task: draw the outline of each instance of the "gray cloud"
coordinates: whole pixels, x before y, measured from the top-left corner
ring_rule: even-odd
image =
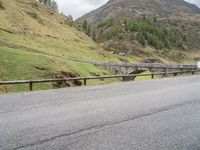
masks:
[[[108,1],[109,0],[57,0],[59,7],[60,12],[62,12],[67,15],[71,14],[75,19],[86,13],[90,12],[90,11],[95,9],[99,7]]]
[[[185,0],[185,1],[196,4],[199,8],[200,6],[200,0]]]
[[[67,15],[71,14],[75,19],[95,9],[106,3],[109,0],[56,0],[58,3],[60,12],[61,12]],[[199,6],[200,8],[200,0],[185,0],[187,1],[195,4]]]

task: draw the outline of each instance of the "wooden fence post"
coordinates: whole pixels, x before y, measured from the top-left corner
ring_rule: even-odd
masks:
[[[86,86],[87,83],[87,79],[84,79],[84,85]]]
[[[152,73],[151,78],[154,79],[154,74],[153,75]]]
[[[31,81],[29,84],[29,91],[32,91],[33,89],[33,83]]]
[[[175,78],[177,75],[177,73],[174,73]]]

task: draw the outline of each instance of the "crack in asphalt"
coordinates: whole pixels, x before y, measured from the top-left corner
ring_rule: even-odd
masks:
[[[76,137],[71,140],[76,139],[77,139],[84,136],[93,134],[101,131],[106,129],[100,129],[103,128],[110,128],[115,125],[121,124],[126,122],[136,120],[141,118],[150,116],[155,114],[164,112],[175,109],[181,107],[185,106],[186,105],[190,105],[195,103],[200,104],[200,101],[198,100],[193,100],[193,101],[181,103],[176,104],[165,107],[159,109],[153,110],[148,113],[146,113],[140,114],[131,118],[131,117],[127,119],[110,123],[99,125],[94,126],[87,128],[82,129],[72,132],[60,135],[55,136],[44,140],[40,140],[36,142],[28,144],[13,148],[13,150],[17,150],[29,147],[37,146],[50,141],[55,140],[59,138],[71,136],[82,132],[89,132],[87,133]],[[88,131],[94,130],[96,131],[90,132]]]

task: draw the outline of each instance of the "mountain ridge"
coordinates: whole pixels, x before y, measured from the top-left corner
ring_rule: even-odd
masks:
[[[78,22],[85,20],[93,24],[99,22],[100,20],[107,19],[113,17],[117,17],[122,18],[123,17],[131,18],[140,17],[145,14],[145,15],[150,16],[157,16],[162,17],[180,15],[187,13],[185,14],[200,14],[200,8],[198,7],[194,4],[189,3],[183,0],[109,0],[106,4],[97,9],[90,12],[77,19]]]
[[[200,49],[200,27],[200,8],[193,4],[191,4],[182,0],[109,0],[106,4],[99,8],[85,15],[77,20],[77,22],[87,22],[92,25],[96,33],[96,41],[102,44],[105,49],[114,53],[126,55],[139,55],[139,57],[143,57],[148,56],[149,52],[163,58],[168,58],[172,61],[176,60],[177,61],[183,60],[191,57],[191,52],[198,52]],[[195,55],[191,58],[196,60]]]

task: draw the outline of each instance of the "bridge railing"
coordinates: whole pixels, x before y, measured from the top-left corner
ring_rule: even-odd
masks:
[[[152,73],[140,74],[132,74],[114,75],[110,75],[96,76],[86,77],[68,78],[54,79],[50,79],[32,80],[27,80],[9,81],[0,81],[0,85],[8,85],[25,84],[29,84],[29,90],[32,91],[33,89],[33,84],[39,83],[60,82],[77,81],[83,81],[84,86],[85,85],[87,84],[87,80],[91,80],[100,79],[100,80],[104,79],[117,78],[121,78],[124,82],[126,78],[131,77],[136,78],[134,77],[145,76],[151,76],[151,77],[153,80],[156,75],[162,76],[163,75],[171,75],[176,76],[180,74],[186,74],[191,73],[193,75],[200,71],[195,70],[191,70],[189,71],[185,71],[167,72]]]

